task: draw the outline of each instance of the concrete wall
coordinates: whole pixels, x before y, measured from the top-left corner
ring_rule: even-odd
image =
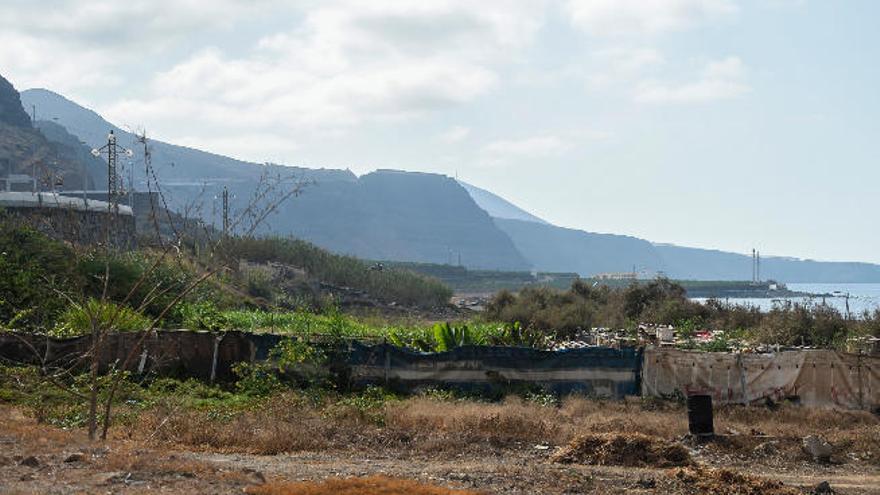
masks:
[[[7,219],[29,225],[51,237],[67,241],[86,244],[104,242],[108,219],[110,222],[111,242],[116,245],[128,246],[134,245],[136,236],[135,219],[131,209],[126,206],[119,206],[118,213],[110,214],[108,203],[64,196],[53,193],[0,192],[0,210],[5,214]]]

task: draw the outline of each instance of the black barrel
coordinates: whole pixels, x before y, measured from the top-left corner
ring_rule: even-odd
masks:
[[[713,436],[714,434],[712,399],[711,395],[691,395],[687,397],[687,407],[689,426],[689,431],[692,435],[699,436]]]

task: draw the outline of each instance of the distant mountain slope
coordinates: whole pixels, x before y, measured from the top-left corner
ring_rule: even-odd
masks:
[[[663,262],[664,269],[669,276],[682,279],[725,280],[748,280],[751,276],[751,257],[747,255],[705,249],[691,248],[656,243],[655,247]],[[880,265],[855,262],[824,262],[781,257],[761,257],[761,278],[796,283],[800,282],[827,283],[859,283],[880,282]]]
[[[467,267],[513,270],[527,270],[530,266],[505,234],[496,227],[489,216],[475,203],[466,190],[452,179],[441,175],[390,171],[378,171],[359,178],[349,170],[278,167],[270,170],[299,177],[310,182],[301,196],[289,201],[278,213],[270,217],[263,233],[293,235],[334,251],[369,259],[444,263],[461,261]],[[219,222],[217,198],[224,185],[232,192],[233,213],[242,209],[251,197],[260,175],[268,170],[265,166],[158,141],[151,141],[153,162],[172,206],[181,209],[186,205],[200,205],[200,214],[208,221]],[[50,91],[38,89],[22,92],[24,102],[36,105],[38,113],[63,126],[94,147],[106,142],[107,133],[113,129],[122,145],[136,148],[134,136],[105,120],[96,113]],[[142,167],[134,166],[139,174]]]
[[[296,175],[312,182],[305,192],[272,217],[265,231],[283,235],[292,234],[334,251],[371,259],[456,264],[459,259],[468,268],[577,272],[585,276],[604,272],[663,271],[673,278],[705,280],[741,280],[750,278],[750,257],[732,253],[654,244],[634,237],[586,232],[553,226],[488,191],[440,175],[386,171],[378,171],[359,178],[349,170],[279,167],[270,169]],[[235,208],[241,208],[250,196],[266,166],[152,140],[154,166],[175,206],[202,201],[201,213],[207,220],[219,222],[216,198],[224,185],[231,189]],[[51,122],[37,124],[59,144],[72,148],[76,156],[75,138],[65,136],[50,124],[54,121],[94,148],[105,143],[108,130],[114,129],[123,145],[134,147],[134,136],[102,119],[98,114],[47,90],[27,90],[20,97],[26,106],[36,105],[38,117]],[[831,263],[767,257],[762,263],[762,275],[785,282],[880,282],[880,266],[864,263]],[[27,139],[10,144],[18,167],[22,165],[20,151],[29,146],[25,129],[0,123],[14,130],[5,134]],[[79,162],[73,159],[61,167],[72,185],[81,175]],[[39,159],[55,160],[48,152]],[[12,119],[21,122],[22,109]],[[140,175],[143,168],[133,164]]]
[[[504,270],[528,270],[531,266],[507,237],[454,179],[436,174],[380,170],[352,180],[323,180],[307,185],[302,195],[288,201],[282,210],[269,218],[264,234],[293,235],[335,252],[374,260],[407,261],[446,264],[461,264],[467,267]],[[230,185],[233,196],[233,212],[241,210],[250,196],[245,184]],[[204,197],[214,197],[220,192],[215,184],[204,191]],[[181,187],[171,187],[171,191],[179,191]]]
[[[495,218],[495,222],[512,240],[515,246],[538,271],[575,271],[585,277],[607,272],[629,272],[633,270],[650,273],[661,272],[672,279],[691,280],[749,280],[751,276],[751,256],[721,251],[652,243],[635,237],[594,233],[525,221]],[[880,265],[854,262],[824,262],[781,257],[763,257],[761,261],[761,278],[786,282],[843,283],[880,283]]]
[[[573,271],[585,276],[608,272],[629,272],[633,270],[655,270],[662,262],[652,244],[641,239],[619,235],[590,233],[579,230],[563,228],[547,224],[499,218],[495,218],[495,223],[512,239],[515,246],[538,271],[555,272]]]
[[[493,218],[510,219],[527,221],[548,224],[544,220],[520,208],[491,192],[459,180],[458,183],[466,189],[475,202]]]
[[[199,180],[200,182],[220,178],[229,181],[251,178],[260,175],[256,165],[222,156],[156,141],[152,141],[153,164],[163,180],[170,182]],[[112,129],[118,137],[119,145],[131,148],[138,148],[135,136],[103,119],[100,115],[73,102],[53,92],[43,89],[30,89],[22,92],[22,100],[27,106],[34,105],[42,120],[50,120],[63,126],[90,146],[96,148],[106,144],[108,132]],[[138,183],[144,179],[142,167],[135,167],[135,179]],[[185,162],[186,166],[177,166]]]

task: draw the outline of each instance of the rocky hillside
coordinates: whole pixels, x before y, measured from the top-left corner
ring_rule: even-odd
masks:
[[[88,154],[88,149],[62,127],[48,122],[45,128],[56,140],[48,139],[43,131],[44,127],[34,128],[29,117],[22,106],[19,94],[9,82],[0,75],[0,175],[22,174],[37,177],[37,187],[42,190],[53,189],[81,189],[83,185],[90,186],[94,183],[94,175],[100,176],[100,161]],[[33,186],[22,186],[29,190]]]
[[[11,83],[0,75],[0,122],[15,127],[25,128],[31,126],[31,120],[27,113],[23,109],[19,93],[15,89]]]

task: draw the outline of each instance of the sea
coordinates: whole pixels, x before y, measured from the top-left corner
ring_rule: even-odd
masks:
[[[729,304],[758,307],[763,311],[768,311],[776,305],[784,304],[784,300],[806,304],[818,304],[823,302],[834,307],[844,315],[847,311],[847,305],[850,316],[858,319],[866,310],[871,313],[880,308],[880,283],[849,283],[831,284],[809,283],[789,283],[785,285],[792,291],[814,294],[829,294],[833,296],[766,298],[728,298],[723,300]],[[696,301],[704,302],[707,298],[692,298]]]

